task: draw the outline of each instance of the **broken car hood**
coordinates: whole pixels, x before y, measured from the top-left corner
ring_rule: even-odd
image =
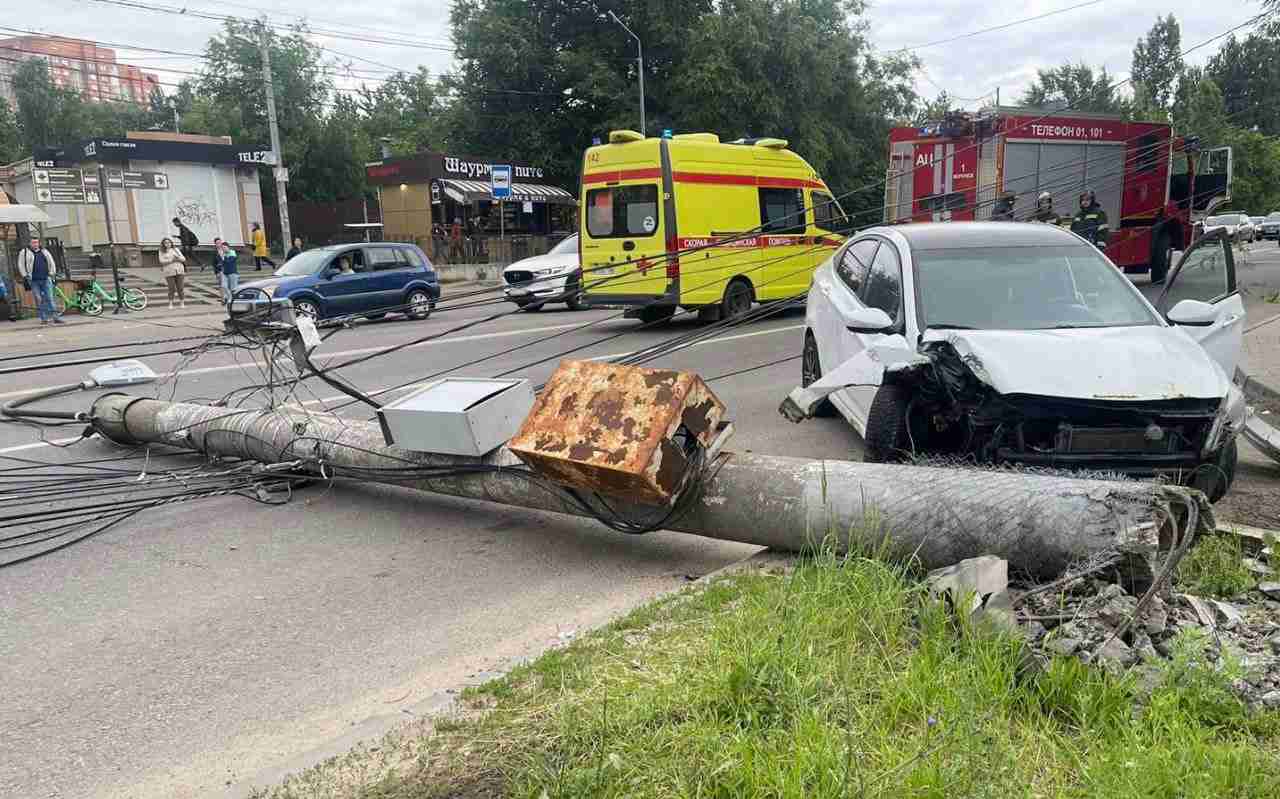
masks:
[[[1224,397],[1230,382],[1206,351],[1178,328],[1155,326],[1051,330],[928,331],[923,341],[949,341],[977,377],[1004,395],[1019,394],[1114,401],[1143,401],[1186,398],[1212,399]]]

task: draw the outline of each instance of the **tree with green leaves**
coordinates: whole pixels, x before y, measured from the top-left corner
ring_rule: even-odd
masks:
[[[934,100],[922,100],[917,103],[912,115],[912,123],[916,125],[922,125],[930,121],[940,120],[953,108],[954,104],[949,94],[944,90],[937,95]]]
[[[58,87],[51,78],[45,60],[32,58],[18,66],[12,80],[17,101],[16,122],[22,151],[27,155],[40,148],[56,147],[99,136],[122,136],[126,131],[146,126],[148,110],[129,103],[90,103],[76,91]]]
[[[612,10],[644,43],[647,135],[665,130],[714,132],[727,139],[766,135],[784,138],[823,175],[838,193],[878,181],[884,174],[889,120],[909,116],[915,101],[910,79],[910,58],[876,56],[865,40],[864,3],[847,0],[648,0],[456,0],[452,13],[453,36],[457,46],[458,71],[446,81],[454,99],[447,114],[446,139],[455,150],[499,157],[532,156],[549,167],[554,181],[571,184],[578,178],[584,149],[613,128],[638,128],[638,80],[634,40],[605,14]],[[866,192],[853,202],[879,204],[879,196]]]
[[[1168,112],[1177,90],[1178,83],[1185,68],[1181,52],[1181,36],[1179,24],[1172,13],[1166,17],[1159,18],[1146,35],[1138,40],[1133,51],[1131,73],[1136,104]]]
[[[1234,124],[1247,129],[1256,126],[1259,131],[1271,135],[1280,135],[1280,31],[1264,31],[1250,35],[1242,40],[1231,37],[1208,62],[1206,71],[1222,90],[1227,114],[1231,116]]]
[[[17,117],[6,99],[0,97],[0,164],[11,163],[24,157],[26,149],[23,143]]]
[[[688,55],[672,86],[674,107],[681,109],[681,128],[718,132],[724,138],[762,134],[787,139],[792,149],[809,161],[839,195],[883,179],[889,130],[893,120],[909,114],[916,102],[911,85],[912,60],[907,57],[875,56],[865,39],[865,25],[859,22],[863,4],[823,0],[788,2],[777,0],[738,0],[721,4],[688,35]],[[880,192],[861,192],[841,201],[847,211],[857,212],[881,205]]]
[[[1123,114],[1128,112],[1128,103],[1115,89],[1115,81],[1104,66],[1095,71],[1093,67],[1083,63],[1075,64],[1068,63],[1054,68],[1037,70],[1037,78],[1025,92],[1021,102],[1025,105],[1037,107],[1063,106],[1075,111]]]
[[[366,139],[366,160],[372,160],[380,154],[382,139],[389,139],[390,150],[396,154],[408,154],[440,147],[444,134],[444,104],[438,85],[427,69],[421,67],[413,73],[398,72],[373,87],[362,85],[356,95],[359,128]]]

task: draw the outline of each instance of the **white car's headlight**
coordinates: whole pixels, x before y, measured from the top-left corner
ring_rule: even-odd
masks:
[[[571,271],[573,267],[551,267],[532,271],[532,274],[536,277],[546,277],[566,272]]]
[[[1233,437],[1238,434],[1245,424],[1247,409],[1246,397],[1239,388],[1232,384],[1229,388],[1226,396],[1220,405],[1218,413],[1206,439],[1205,455],[1217,450]]]

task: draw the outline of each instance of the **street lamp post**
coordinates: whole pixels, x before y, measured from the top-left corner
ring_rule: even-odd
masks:
[[[642,45],[640,38],[610,9],[608,16],[621,27],[636,41],[639,83],[640,105],[640,132],[643,136],[646,132],[644,92],[644,67]]]

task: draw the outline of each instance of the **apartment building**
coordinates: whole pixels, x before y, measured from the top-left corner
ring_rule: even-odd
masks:
[[[93,41],[55,36],[22,36],[0,39],[0,95],[13,107],[16,103],[13,85],[13,76],[22,63],[32,58],[45,60],[55,85],[77,91],[89,102],[127,102],[139,104],[147,103],[153,90],[159,86],[159,77],[136,66],[117,62],[115,50],[99,46]]]

